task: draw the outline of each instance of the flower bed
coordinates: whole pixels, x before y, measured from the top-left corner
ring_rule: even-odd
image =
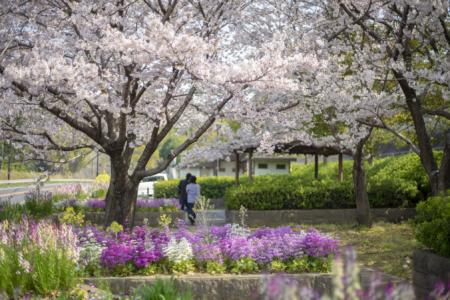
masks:
[[[19,288],[23,291],[33,291],[40,294],[47,294],[53,291],[61,289],[67,289],[74,286],[76,282],[75,273],[79,258],[78,253],[77,237],[73,231],[71,225],[62,224],[59,229],[55,226],[51,224],[42,222],[35,224],[33,220],[27,221],[24,216],[24,221],[20,223],[10,223],[7,221],[0,223],[0,293],[4,290],[11,299]]]
[[[83,183],[66,184],[58,186],[52,189],[51,192],[54,202],[60,201],[66,199],[80,199],[84,200],[85,199],[98,197],[99,198],[105,197],[106,195],[109,183],[100,181],[93,184],[81,184]]]
[[[293,230],[289,227],[267,228],[259,229],[251,234],[239,225],[205,228],[197,232],[188,231],[184,221],[178,220],[178,229],[174,232],[143,227],[136,227],[132,232],[112,230],[106,233],[89,226],[77,231],[81,252],[80,271],[82,276],[127,276],[135,274],[150,275],[161,273],[171,273],[208,272],[213,274],[228,273],[256,273],[262,270],[296,272],[328,272],[332,258],[340,255],[339,241],[312,229],[306,232]]]
[[[340,256],[339,241],[312,229],[303,232],[290,227],[262,228],[250,234],[249,230],[238,225],[204,228],[196,232],[188,231],[184,222],[179,219],[177,228],[174,232],[165,227],[161,229],[152,229],[148,227],[137,227],[131,232],[114,222],[106,232],[89,226],[78,228],[62,223],[59,228],[52,223],[28,221],[24,218],[21,223],[10,223],[6,220],[0,224],[0,289],[12,296],[19,285],[24,292],[32,290],[39,294],[47,294],[54,291],[73,287],[78,276],[120,276],[189,273],[193,272],[217,274],[228,273],[258,273],[262,270],[296,272],[328,272],[333,258]]]
[[[75,211],[96,212],[105,212],[105,199],[85,199],[83,200],[71,199],[68,200],[64,200],[54,203],[54,210],[57,212],[61,212],[65,211],[69,207],[73,207]],[[181,206],[180,205],[177,199],[157,199],[153,200],[143,199],[137,199],[136,210],[138,212],[165,212],[178,211]]]

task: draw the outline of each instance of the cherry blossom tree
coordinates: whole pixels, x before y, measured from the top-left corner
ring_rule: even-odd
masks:
[[[299,83],[299,90],[280,94],[257,94],[259,100],[253,101],[251,110],[240,112],[239,117],[243,121],[242,128],[232,139],[226,138],[207,147],[218,150],[208,152],[210,156],[224,156],[235,150],[251,146],[270,153],[270,148],[277,144],[297,142],[309,145],[326,145],[354,157],[353,176],[360,224],[371,226],[371,221],[364,167],[364,145],[370,136],[371,128],[382,128],[407,144],[419,155],[430,180],[433,195],[450,188],[450,150],[448,53],[450,44],[448,24],[449,1],[383,0],[349,0],[313,1],[291,0],[279,1],[267,0],[260,8],[254,22],[246,24],[247,42],[250,46],[271,38],[275,33],[282,32],[286,38],[285,43],[293,47],[300,47],[302,52],[313,54],[327,64],[313,72],[293,72]],[[438,167],[432,149],[432,138],[429,128],[430,116],[444,119],[441,123],[445,138],[445,145],[441,166]],[[401,133],[401,126],[389,125],[390,118],[403,111],[409,114],[413,122],[417,143]],[[204,150],[196,147],[186,156],[185,163],[192,163],[197,159],[208,157]],[[258,28],[264,28],[264,35],[257,35]],[[428,97],[438,97],[439,101],[427,101]],[[222,114],[228,119],[233,115]],[[313,128],[317,126],[321,126],[319,131]]]
[[[450,49],[449,12],[449,2],[445,0],[429,1],[403,0],[365,0],[349,1],[338,0],[334,1],[299,1],[295,8],[305,4],[312,11],[322,13],[313,26],[321,40],[320,51],[332,61],[332,57],[346,57],[347,70],[342,70],[342,75],[357,75],[355,83],[368,90],[375,91],[380,95],[384,93],[393,101],[389,104],[389,98],[375,97],[360,94],[364,89],[341,85],[341,91],[346,90],[348,95],[361,100],[361,109],[374,113],[373,115],[357,119],[358,123],[371,127],[382,128],[404,142],[419,156],[430,181],[432,194],[436,195],[450,188],[450,119],[449,66],[448,53]],[[389,119],[393,114],[385,114],[375,109],[380,107],[376,99],[383,100],[386,109],[391,109],[393,113],[404,111],[411,118],[415,134],[412,138],[402,133],[402,126],[389,125]],[[439,119],[440,126],[445,142],[442,160],[439,167],[433,152],[431,125],[436,123],[435,119]],[[290,8],[290,16],[296,10]]]
[[[138,185],[142,178],[163,171],[176,156],[199,139],[215,121],[219,114],[251,111],[252,94],[264,92],[281,92],[298,89],[296,79],[290,76],[295,70],[312,70],[320,67],[314,55],[303,55],[300,48],[287,45],[285,35],[275,33],[263,41],[248,43],[245,38],[245,22],[250,22],[262,3],[258,1],[180,0],[96,0],[76,1],[54,0],[17,1],[13,0],[2,4],[0,8],[2,27],[0,31],[0,119],[5,136],[17,142],[26,141],[39,159],[44,159],[49,152],[80,150],[82,156],[91,151],[98,151],[110,156],[112,177],[107,196],[105,226],[109,225],[113,220],[133,226]],[[146,169],[147,164],[161,142],[171,129],[189,137],[155,168]],[[130,166],[134,148],[145,146],[135,166]]]

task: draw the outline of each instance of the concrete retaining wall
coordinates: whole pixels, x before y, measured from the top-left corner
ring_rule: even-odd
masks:
[[[247,212],[248,216],[245,220],[246,224],[259,226],[270,225],[285,224],[289,223],[306,224],[332,223],[351,222],[357,221],[357,213],[356,209],[315,209],[313,210],[271,210],[249,211]],[[416,214],[415,208],[375,208],[371,210],[374,221],[379,221],[396,222],[409,219],[415,216]],[[225,210],[225,223],[240,223],[239,211]]]
[[[210,199],[210,205],[213,205],[214,207],[214,209],[225,209],[225,199]]]
[[[175,277],[175,283],[180,289],[184,290],[189,286],[192,292],[197,296],[193,299],[200,300],[206,299],[209,300],[249,300],[253,299],[252,292],[259,289],[261,285],[260,279],[262,275],[219,275],[199,274],[197,275],[183,275]],[[111,289],[111,292],[117,295],[121,295],[132,292],[139,286],[144,283],[153,284],[157,276],[134,276],[132,277],[121,277],[87,278],[83,279],[85,284],[93,284],[98,287],[98,282],[108,283]],[[309,273],[305,274],[290,274],[289,276],[295,280],[300,286],[307,286],[323,293],[330,293],[333,275],[325,273]],[[171,276],[161,276],[159,278],[167,279]]]
[[[148,226],[153,227],[159,227],[158,220],[161,214],[165,214],[171,217],[172,221],[171,225],[172,224],[176,224],[178,219],[185,220],[185,212],[179,211],[175,212],[136,212],[135,219],[135,226],[143,226],[144,217],[148,220]],[[85,221],[89,221],[93,224],[98,225],[104,225],[104,218],[105,212],[85,212]],[[57,223],[58,216],[54,216],[53,218]]]
[[[450,258],[446,258],[439,255],[431,251],[425,250],[413,250],[413,282],[416,292],[416,293],[424,295],[434,289],[436,282],[441,281],[447,284],[450,279]]]

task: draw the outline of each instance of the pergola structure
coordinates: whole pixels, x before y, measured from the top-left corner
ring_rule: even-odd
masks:
[[[343,178],[342,165],[343,157],[342,153],[333,148],[325,146],[319,146],[307,145],[297,142],[291,142],[293,143],[279,144],[275,146],[274,152],[281,154],[306,154],[315,155],[315,179],[318,179],[318,156],[323,155],[327,157],[331,155],[339,155],[339,167],[338,180],[342,182]],[[249,148],[239,150],[248,153],[248,180],[252,181],[253,172],[252,165],[252,156],[254,149],[253,147],[247,147]],[[236,157],[235,178],[235,186],[239,186],[239,154],[237,149],[235,152]]]

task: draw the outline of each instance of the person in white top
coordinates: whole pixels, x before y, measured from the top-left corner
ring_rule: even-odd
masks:
[[[187,199],[187,210],[189,219],[192,225],[196,224],[195,223],[196,215],[193,210],[193,208],[196,202],[200,195],[201,191],[200,184],[199,186],[196,182],[196,176],[191,176],[189,179],[189,183],[186,187]]]

